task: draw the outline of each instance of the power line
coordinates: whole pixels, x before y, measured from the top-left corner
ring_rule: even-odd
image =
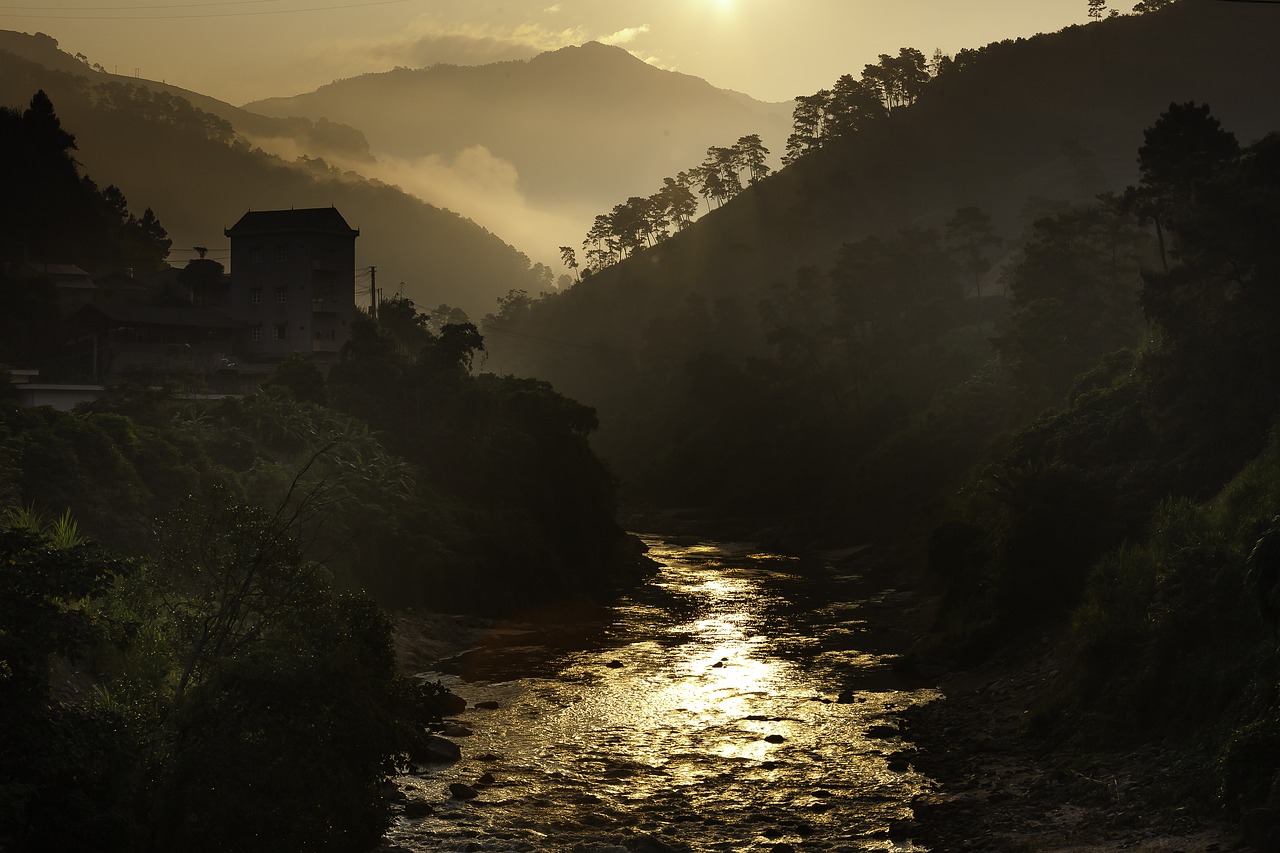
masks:
[[[317,6],[292,9],[282,9],[221,13],[177,14],[87,15],[29,14],[11,14],[2,10],[9,8],[29,9],[38,7],[0,7],[0,18],[59,20],[112,20],[125,21],[203,19],[307,13],[362,8],[406,3],[412,0],[371,0],[371,2],[326,6]],[[132,7],[115,7],[114,11],[131,11]],[[67,7],[79,11],[81,7]],[[181,7],[154,7],[158,8],[183,8]]]
[[[46,5],[27,6],[17,5],[0,5],[0,10],[92,11],[104,12],[131,10],[146,10],[159,9],[168,10],[194,8],[235,6],[240,5],[259,5],[282,2],[282,0],[219,0],[219,2],[210,2],[179,4],[162,4],[127,6],[104,6],[100,5],[86,6],[60,6],[50,7]]]

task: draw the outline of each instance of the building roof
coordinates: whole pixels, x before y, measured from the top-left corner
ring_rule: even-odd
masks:
[[[233,227],[224,230],[224,234],[229,237],[252,236],[265,236],[304,233],[326,234],[355,237],[359,235],[358,229],[352,229],[335,207],[261,211],[247,211]]]
[[[21,274],[26,277],[37,278],[45,278],[51,281],[60,288],[92,289],[96,286],[89,274],[78,266],[71,264],[37,262],[27,264]]]

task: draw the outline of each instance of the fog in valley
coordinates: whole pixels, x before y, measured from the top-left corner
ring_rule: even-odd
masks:
[[[50,3],[0,8],[0,851],[493,851],[563,853],[1030,850],[1075,853],[1280,850],[1280,155],[1280,89],[1274,68],[1280,0],[1046,0],[1039,2],[593,0],[168,0],[149,5]]]

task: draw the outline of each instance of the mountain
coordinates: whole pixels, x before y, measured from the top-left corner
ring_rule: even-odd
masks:
[[[470,67],[439,65],[417,70],[404,68],[337,81],[308,94],[251,102],[245,109],[276,117],[325,118],[361,129],[375,154],[404,158],[450,156],[478,145],[515,168],[521,189],[533,207],[541,209],[570,206],[591,211],[580,227],[584,234],[595,212],[602,212],[631,195],[647,195],[661,185],[662,178],[701,163],[709,145],[727,146],[743,135],[756,133],[779,153],[789,130],[791,105],[763,103],[734,92],[717,89],[702,79],[649,66],[621,48],[592,43],[545,53],[531,59]],[[559,243],[582,239],[577,231],[560,238]]]
[[[212,248],[211,257],[226,259],[224,231],[247,210],[336,205],[361,236],[357,243],[357,266],[377,265],[379,287],[389,295],[399,288],[426,308],[448,302],[478,317],[511,289],[545,289],[547,278],[534,275],[528,258],[484,228],[452,212],[425,203],[395,187],[328,164],[318,154],[358,164],[369,160],[367,148],[358,132],[326,122],[271,120],[175,87],[104,73],[60,51],[50,36],[0,32],[0,104],[22,108],[40,88],[52,99],[65,128],[75,134],[82,169],[101,186],[116,184],[136,211],[152,207],[175,243],[174,263],[187,259],[180,251],[196,245]],[[257,143],[268,138],[312,154],[310,159],[287,160],[264,151]]]
[[[600,409],[601,443],[626,482],[665,473],[672,485],[682,480],[651,453],[661,430],[675,443],[688,412],[699,411],[698,387],[724,387],[725,375],[691,390],[687,378],[722,359],[773,358],[778,340],[759,306],[803,287],[825,295],[842,246],[872,235],[891,235],[905,227],[939,228],[960,206],[980,206],[1012,249],[1030,222],[1060,202],[1090,201],[1097,192],[1120,190],[1137,180],[1136,155],[1146,129],[1173,102],[1208,102],[1216,116],[1245,143],[1280,127],[1280,105],[1271,68],[1275,10],[1264,5],[1184,1],[1154,13],[1119,17],[1025,40],[1002,42],[967,54],[964,63],[929,83],[914,104],[803,157],[674,236],[518,314],[512,311],[487,327],[493,367],[548,378],[562,391]],[[830,321],[815,299],[811,313],[815,325]],[[947,365],[923,361],[918,370],[940,373]],[[976,326],[971,337],[980,343],[993,333]],[[885,400],[903,418],[903,400]],[[681,419],[669,428],[659,421],[667,414]]]

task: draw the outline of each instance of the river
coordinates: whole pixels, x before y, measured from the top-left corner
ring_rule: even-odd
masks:
[[[514,635],[504,644],[458,656],[424,677],[442,681],[473,704],[455,719],[472,733],[454,738],[464,753],[459,763],[429,766],[396,781],[423,814],[398,815],[382,851],[646,851],[923,850],[911,843],[910,800],[932,786],[910,766],[911,748],[896,734],[895,713],[936,694],[895,683],[879,650],[867,613],[893,605],[895,590],[869,590],[856,562],[808,561],[755,551],[748,545],[645,537],[650,557],[662,566],[648,582],[589,623]],[[472,785],[479,796],[464,800],[449,796],[449,783]]]

